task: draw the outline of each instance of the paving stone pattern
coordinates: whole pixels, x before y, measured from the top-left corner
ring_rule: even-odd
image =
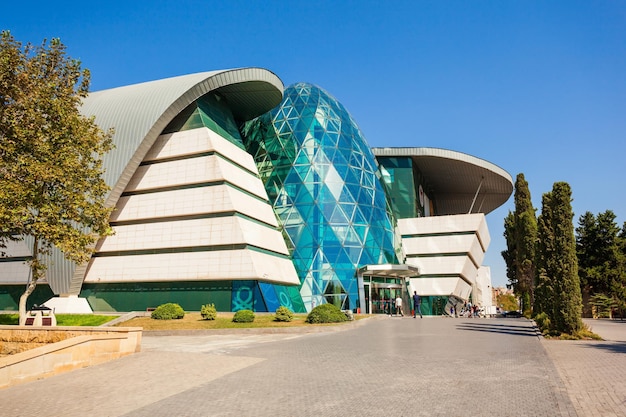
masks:
[[[585,320],[592,330],[608,340],[598,342],[543,340],[543,345],[558,371],[576,411],[578,416],[617,417],[626,417],[626,322],[602,320]]]
[[[379,316],[318,333],[274,333],[262,330],[240,334],[215,334],[199,332],[192,335],[144,336],[141,353],[104,364],[13,387],[0,391],[0,416],[109,416],[388,416],[599,416],[624,415],[624,342],[569,342],[547,341],[537,336],[531,322],[525,319],[471,319],[391,317]],[[592,382],[597,389],[590,390],[585,378],[599,369],[600,373]],[[617,376],[619,384],[602,378]],[[615,387],[613,391],[601,388],[608,383]],[[589,363],[583,368],[576,365],[580,360]]]

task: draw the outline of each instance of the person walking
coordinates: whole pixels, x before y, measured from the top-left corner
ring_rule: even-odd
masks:
[[[414,311],[413,318],[416,318],[416,314],[418,314],[419,312],[420,318],[423,318],[421,310],[421,299],[419,295],[414,290],[413,301]]]
[[[402,299],[400,295],[398,295],[395,301],[396,305],[396,315],[399,314],[403,317],[402,304]]]

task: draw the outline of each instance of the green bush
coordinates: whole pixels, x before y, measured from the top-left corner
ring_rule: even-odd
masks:
[[[284,306],[280,306],[276,311],[275,317],[274,319],[275,321],[284,322],[291,322],[293,319],[293,315],[292,311],[288,308]]]
[[[306,323],[333,323],[344,322],[348,320],[345,314],[336,306],[332,304],[323,304],[316,307],[309,313],[306,319]]]
[[[242,323],[250,323],[254,321],[255,316],[252,310],[240,310],[235,313],[233,318],[232,320],[233,322]]]
[[[215,320],[217,316],[216,306],[212,303],[210,304],[202,305],[201,308],[200,313],[203,319],[208,320]]]
[[[545,312],[544,312],[537,314],[534,318],[535,322],[537,325],[542,334],[546,335],[547,334],[548,334],[550,330],[551,322],[549,318]]]
[[[181,306],[177,304],[173,303],[168,303],[158,306],[151,314],[151,319],[163,320],[180,319],[184,317],[185,313]]]

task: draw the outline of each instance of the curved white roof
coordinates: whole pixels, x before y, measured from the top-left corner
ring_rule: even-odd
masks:
[[[465,214],[478,212],[487,214],[504,204],[509,198],[513,191],[513,180],[509,173],[498,166],[479,158],[459,152],[436,148],[420,148],[373,148],[373,152],[376,157],[410,157],[423,175],[427,194],[431,195],[435,201],[437,215]]]
[[[104,130],[114,129],[113,140],[115,147],[104,159],[105,181],[112,189],[107,200],[107,205],[114,205],[147,152],[162,131],[175,116],[200,97],[212,91],[218,91],[226,101],[237,121],[246,121],[266,112],[278,105],[282,99],[284,87],[282,81],[272,72],[259,68],[242,68],[198,73],[94,92],[84,99],[81,111],[85,116],[95,116],[96,123]]]

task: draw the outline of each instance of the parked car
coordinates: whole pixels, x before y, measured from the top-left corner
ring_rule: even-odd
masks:
[[[522,317],[522,313],[520,311],[514,310],[512,311],[506,311],[502,313],[503,317],[510,318],[518,318]]]

